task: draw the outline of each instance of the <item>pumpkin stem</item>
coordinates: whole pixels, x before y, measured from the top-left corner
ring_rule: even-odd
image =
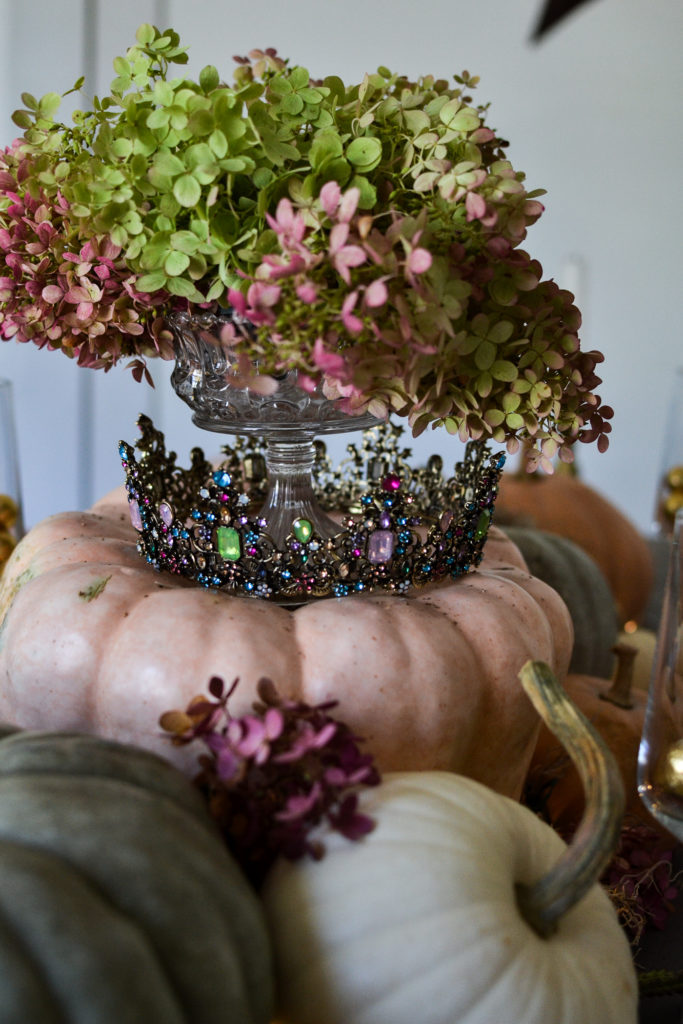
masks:
[[[617,666],[614,679],[609,690],[600,694],[600,698],[610,702],[619,707],[630,710],[633,706],[631,691],[633,682],[634,662],[639,650],[634,646],[624,642],[620,642],[612,647],[612,652],[617,656]]]
[[[519,909],[527,921],[541,937],[548,937],[555,931],[561,917],[578,902],[601,876],[618,844],[625,803],[623,785],[617,763],[601,737],[571,701],[546,663],[529,661],[521,668],[520,679],[526,692],[547,726],[570,755],[579,773],[585,793],[585,807],[583,816],[570,844],[555,866],[534,884],[516,886]]]

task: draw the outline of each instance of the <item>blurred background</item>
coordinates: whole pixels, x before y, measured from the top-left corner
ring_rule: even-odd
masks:
[[[658,479],[664,463],[675,372],[683,362],[677,324],[681,291],[682,204],[678,168],[683,166],[682,96],[683,5],[677,0],[585,0],[538,39],[532,40],[547,0],[343,0],[268,0],[240,4],[231,0],[116,0],[32,0],[24,4],[0,0],[0,143],[7,144],[19,133],[10,120],[22,93],[66,92],[82,73],[87,76],[79,106],[108,88],[114,56],[125,53],[142,21],[176,29],[190,50],[189,74],[194,77],[205,64],[215,64],[225,80],[232,80],[233,55],[271,46],[318,78],[333,73],[352,83],[381,64],[409,75],[432,73],[446,79],[465,68],[482,78],[476,97],[490,104],[488,123],[510,142],[512,165],[526,173],[528,188],[545,187],[546,214],[531,229],[524,247],[542,263],[546,275],[573,291],[583,312],[582,346],[603,351],[601,396],[615,408],[611,446],[604,455],[583,444],[575,450],[580,475],[610,499],[646,533],[652,528]],[[107,374],[79,369],[62,355],[14,343],[0,342],[0,376],[12,379],[27,527],[55,511],[85,507],[122,481],[117,440],[135,441],[137,413],[148,412],[185,465],[190,446],[201,443],[208,455],[217,454],[221,439],[193,428],[189,411],[168,386],[170,364],[151,363],[156,389],[135,382],[123,366]],[[462,445],[443,431],[425,434],[412,444],[416,461],[439,451],[450,465],[461,456]],[[340,458],[350,434],[330,441],[332,453]]]

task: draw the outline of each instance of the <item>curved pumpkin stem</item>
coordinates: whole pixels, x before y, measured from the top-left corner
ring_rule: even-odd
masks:
[[[622,779],[615,759],[600,736],[571,701],[546,663],[529,661],[524,665],[519,675],[523,686],[545,723],[570,755],[579,773],[585,793],[585,810],[580,823],[570,844],[555,866],[535,883],[517,886],[518,903],[523,916],[539,935],[546,938],[554,932],[561,917],[580,900],[600,877],[611,858],[618,843],[625,803]]]

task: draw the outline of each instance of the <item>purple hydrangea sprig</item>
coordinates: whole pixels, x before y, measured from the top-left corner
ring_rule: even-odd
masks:
[[[162,715],[159,723],[177,745],[199,741],[207,748],[199,757],[200,770],[195,782],[206,797],[210,811],[231,850],[252,882],[258,885],[277,856],[295,859],[308,855],[318,859],[324,855],[324,845],[314,832],[324,822],[350,840],[358,840],[374,828],[374,821],[358,811],[358,788],[378,784],[381,779],[370,755],[361,752],[357,738],[346,724],[327,714],[338,704],[333,700],[315,706],[282,698],[271,680],[263,678],[257,683],[258,702],[254,702],[252,712],[233,718],[228,704],[237,686],[237,678],[227,690],[221,677],[212,677],[208,686],[210,697],[196,696],[184,711],[170,711]]]

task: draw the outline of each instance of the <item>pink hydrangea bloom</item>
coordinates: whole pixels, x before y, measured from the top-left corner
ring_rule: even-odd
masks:
[[[341,378],[345,375],[347,368],[346,361],[342,355],[334,352],[330,352],[326,349],[322,338],[317,337],[313,349],[313,361],[316,367],[324,373],[337,378]]]
[[[359,787],[378,784],[379,775],[370,756],[361,752],[348,726],[328,715],[337,706],[334,701],[312,706],[300,701],[282,700],[270,679],[258,682],[258,699],[250,713],[233,718],[228,705],[238,680],[226,691],[222,680],[215,676],[209,683],[210,698],[194,698],[184,712],[173,711],[162,716],[161,725],[178,745],[200,740],[208,752],[199,756],[200,773],[196,780],[209,802],[209,807],[228,845],[250,878],[258,884],[276,857],[322,856],[324,849],[311,833],[323,820],[350,839],[359,839],[373,828],[373,822],[357,810]]]

